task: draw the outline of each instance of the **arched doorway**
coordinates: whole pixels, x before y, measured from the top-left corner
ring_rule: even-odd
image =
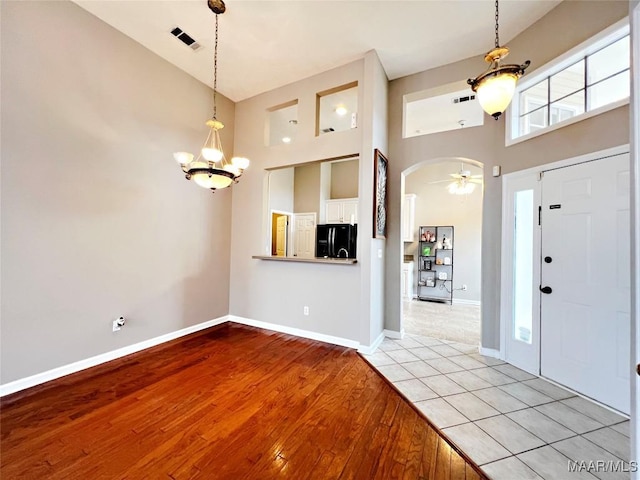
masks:
[[[401,238],[402,260],[402,287],[401,330],[405,333],[476,346],[480,344],[481,328],[481,237],[482,227],[483,163],[476,160],[458,157],[429,159],[414,165],[401,173],[401,189],[403,197]]]

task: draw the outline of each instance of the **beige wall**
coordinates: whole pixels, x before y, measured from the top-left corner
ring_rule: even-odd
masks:
[[[401,237],[400,209],[403,186],[402,172],[408,172],[420,164],[462,157],[484,163],[484,179],[482,257],[482,344],[486,348],[499,348],[500,256],[501,214],[501,179],[491,177],[491,166],[500,164],[506,173],[627,143],[629,139],[629,107],[623,107],[510,147],[504,147],[504,118],[496,122],[485,116],[485,126],[402,139],[402,97],[406,94],[462,80],[482,72],[487,67],[480,56],[392,81],[389,94],[390,120],[389,124],[390,160],[395,168],[390,168],[390,236],[387,243],[386,308],[386,328],[397,331],[400,327],[401,309],[400,285],[401,265]],[[529,58],[532,62],[531,72],[627,15],[628,1],[599,1],[581,2],[565,1],[508,44],[511,49],[509,61],[520,62]]]
[[[356,80],[361,83],[363,79],[363,61],[358,61],[344,66],[240,102],[236,106],[236,128],[235,153],[252,159],[252,168],[246,171],[240,183],[233,188],[232,244],[230,286],[230,313],[238,316],[311,331],[322,334],[359,341],[360,322],[365,320],[359,309],[360,293],[361,265],[333,265],[264,261],[252,259],[252,255],[269,255],[265,225],[264,197],[268,194],[264,179],[268,174],[267,169],[359,153],[362,147],[362,128],[315,137],[315,111],[316,93]],[[298,130],[295,141],[288,145],[264,146],[263,129],[268,108],[298,99]],[[359,235],[358,247],[359,253],[365,237]],[[303,316],[303,306],[309,306],[309,316]],[[275,301],[284,298],[288,301]]]
[[[2,297],[1,314],[1,380],[3,384],[228,314],[231,191],[209,192],[185,180],[171,152],[198,149],[206,137],[205,120],[211,116],[211,90],[71,2],[1,2],[2,105],[1,110],[1,216]],[[234,105],[219,96],[218,116],[228,126],[220,133],[229,155],[232,149]],[[111,320],[123,314],[129,321],[119,333],[111,333]]]
[[[253,159],[252,169],[243,175],[243,181],[233,189],[233,204],[230,312],[234,315],[354,341],[369,345],[372,337],[382,333],[383,311],[377,303],[382,296],[382,274],[376,277],[377,284],[372,286],[372,263],[381,266],[384,258],[373,257],[372,220],[366,213],[372,211],[373,187],[372,160],[359,174],[360,207],[358,241],[358,263],[354,265],[335,265],[279,262],[255,260],[250,256],[268,254],[264,206],[266,169],[352,155],[372,159],[374,145],[379,146],[380,127],[365,119],[356,128],[315,137],[316,93],[354,81],[359,81],[358,112],[363,112],[362,119],[373,118],[374,110],[386,109],[386,77],[380,82],[380,68],[372,51],[363,59],[238,103],[236,107],[236,153]],[[298,99],[298,130],[295,143],[265,147],[261,141],[267,108]],[[386,117],[377,110],[379,121],[384,122],[383,135],[386,135]],[[303,306],[309,306],[309,316],[303,316]],[[276,302],[282,298],[287,298],[287,302]]]
[[[359,160],[351,160],[347,161],[335,162],[331,164],[331,183],[330,198],[335,199],[354,198],[358,197],[359,165]]]
[[[300,166],[294,168],[295,172],[294,189],[294,213],[309,213],[314,212],[317,214],[316,218],[318,221],[320,212],[321,166],[320,161],[306,165]]]
[[[444,162],[425,166],[406,176],[404,192],[416,194],[414,225],[417,231],[420,225],[454,225],[453,294],[453,301],[481,302],[481,240],[482,218],[482,185],[478,185],[472,194],[460,196],[450,194],[446,187],[453,179],[447,174],[459,172],[461,166],[459,162]],[[404,244],[404,253],[417,258],[418,241]],[[463,166],[473,175],[482,174],[482,168],[467,164]],[[440,183],[431,183],[444,178],[450,179]],[[467,285],[467,291],[459,290],[463,284]],[[414,272],[417,278],[417,267]]]

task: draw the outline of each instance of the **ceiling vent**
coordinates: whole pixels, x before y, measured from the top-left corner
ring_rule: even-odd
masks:
[[[189,35],[180,28],[176,27],[170,31],[172,35],[173,35],[186,45],[192,49],[193,51],[197,51],[203,47],[197,42]]]
[[[457,97],[452,99],[452,103],[456,104],[470,101],[475,100],[476,96],[474,95],[467,95],[465,96]]]

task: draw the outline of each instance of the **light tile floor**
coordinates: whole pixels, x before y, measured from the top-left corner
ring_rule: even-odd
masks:
[[[374,355],[362,355],[370,364],[395,385],[400,392],[419,409],[454,443],[468,455],[494,480],[543,479],[547,480],[600,479],[629,479],[629,463],[615,464],[621,461],[629,462],[629,421],[617,414],[551,383],[534,376],[500,360],[478,354],[476,347],[457,342],[416,335],[408,335],[402,340],[385,339]],[[568,471],[570,462],[608,461],[608,471]],[[611,471],[621,465],[626,471]]]

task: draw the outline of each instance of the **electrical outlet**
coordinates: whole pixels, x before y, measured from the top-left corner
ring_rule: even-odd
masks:
[[[112,325],[112,332],[116,332],[120,330],[125,324],[125,319],[122,315],[115,320],[113,320]]]
[[[466,291],[467,289],[467,285],[465,284],[463,284],[461,288],[463,290],[461,291]]]
[[[306,316],[310,315],[309,314],[309,308],[308,306],[304,306],[303,309],[303,314]]]

